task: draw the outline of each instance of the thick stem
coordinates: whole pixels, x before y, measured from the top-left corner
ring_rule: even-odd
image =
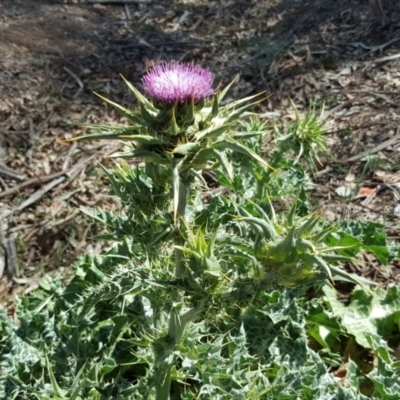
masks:
[[[156,385],[156,400],[170,400],[171,372],[172,368],[175,363],[174,350],[175,346],[179,344],[184,333],[186,326],[195,319],[198,314],[203,310],[205,304],[201,304],[197,307],[194,307],[182,313],[175,309],[172,310],[170,315],[169,328],[167,338],[168,342],[161,359],[159,361],[158,382]]]
[[[185,278],[186,272],[186,268],[184,264],[183,258],[183,254],[182,250],[178,249],[175,249],[175,276],[177,280],[182,280]]]
[[[163,364],[164,368],[160,371],[160,383],[156,383],[156,393],[155,400],[169,400],[170,396],[171,378],[171,374],[172,364],[168,363],[170,364]]]
[[[265,192],[268,187],[268,184],[270,180],[270,175],[272,174],[275,169],[279,169],[278,165],[283,156],[283,151],[279,149],[278,149],[276,150],[275,150],[272,156],[268,161],[269,165],[273,168],[269,168],[266,172],[264,176],[262,181],[257,181],[256,184],[256,198],[260,199],[264,197]]]
[[[180,342],[185,330],[187,324],[191,322],[199,312],[199,308],[192,308],[182,313],[176,309],[172,309],[170,315],[168,332],[165,352],[158,361],[159,367],[156,388],[156,400],[170,400],[171,375],[171,370],[175,363],[174,349]],[[174,214],[175,228],[178,229],[180,222],[185,221],[186,207],[190,192],[187,181],[182,179],[179,175],[179,169],[174,159],[172,167]],[[181,249],[175,249],[175,278],[178,280],[185,280],[187,271],[184,262],[184,255]],[[174,245],[183,246],[185,241],[183,237],[176,232]],[[177,299],[177,303],[183,303],[183,297]]]
[[[179,196],[178,194],[179,199],[177,217],[177,225],[181,219],[183,222],[185,219],[187,200],[189,191],[184,183],[180,180],[179,189]],[[186,277],[186,269],[184,263],[184,258],[182,250],[179,249],[175,249],[175,278],[180,281]],[[176,245],[183,246],[184,244],[184,238],[180,237],[181,236],[176,236]]]

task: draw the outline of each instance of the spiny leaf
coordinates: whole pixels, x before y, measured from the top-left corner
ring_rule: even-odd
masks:
[[[176,120],[175,111],[176,106],[175,105],[172,109],[172,113],[170,123],[170,125],[168,129],[168,134],[172,136],[177,136],[180,132],[181,134],[181,129],[178,125]]]
[[[176,225],[178,217],[178,213],[182,206],[183,205],[180,204],[182,200],[181,191],[185,188],[182,188],[183,184],[182,185],[181,179],[179,173],[180,166],[182,165],[182,161],[178,162],[174,159],[172,159],[172,177],[173,199],[173,216],[174,222]]]
[[[360,285],[365,290],[371,294],[371,290],[365,285],[377,285],[377,283],[367,280],[361,276],[357,276],[354,274],[349,273],[343,270],[332,265],[330,265],[330,270],[332,271],[332,275],[341,277],[342,278],[357,285]]]
[[[254,99],[264,94],[266,92],[264,91],[254,95],[234,101],[233,101],[226,105],[221,109],[222,113],[224,113],[230,110],[236,111],[237,107]],[[263,101],[269,97],[262,99],[252,103],[253,104],[257,104],[262,101]]]
[[[160,111],[149,101],[128,81],[123,77],[125,76],[120,75],[124,81],[127,85],[130,90],[132,91],[136,98],[139,103],[144,105],[147,109],[152,111],[156,113],[157,113]]]
[[[118,111],[118,112],[129,120],[139,124],[143,125],[143,120],[137,115],[131,111],[108,99],[95,92],[93,93],[109,104]]]
[[[320,220],[320,215],[310,215],[312,216],[308,216],[306,220],[301,226],[296,229],[296,234],[297,236],[301,236],[304,234],[310,233],[318,223]]]
[[[156,112],[152,112],[147,109],[143,103],[140,103],[140,111],[141,115],[145,121],[151,124],[152,123],[156,120],[158,114]]]
[[[234,123],[225,124],[225,123],[217,127],[213,126],[212,126],[204,130],[200,131],[195,134],[195,139],[198,141],[211,138],[218,137],[228,130],[233,124]]]
[[[218,99],[218,103],[221,103],[227,93],[233,84],[234,83],[238,80],[239,76],[238,74],[237,76],[235,76],[233,80],[217,95]]]
[[[185,156],[195,151],[196,151],[199,146],[199,144],[194,142],[192,142],[188,143],[179,144],[173,149],[172,153],[176,154],[185,155]]]
[[[155,163],[168,164],[169,160],[161,155],[151,151],[140,149],[134,149],[136,150],[125,152],[119,152],[114,154],[109,157],[112,158],[122,158],[127,159],[142,158],[146,161]]]
[[[258,162],[262,165],[266,167],[274,170],[267,162],[252,150],[244,145],[236,141],[224,140],[220,141],[219,141],[214,144],[214,148],[217,148],[223,150],[229,149],[245,155],[248,156]]]
[[[49,361],[48,357],[46,355],[46,363],[47,369],[51,383],[54,393],[59,399],[67,400],[66,395],[66,391],[60,388],[56,379]]]
[[[236,217],[237,220],[244,221],[250,224],[255,227],[260,228],[261,228],[261,232],[264,233],[265,237],[269,239],[276,237],[276,233],[272,225],[266,221],[262,219],[254,217]]]
[[[276,223],[276,217],[274,208],[271,202],[270,201],[269,196],[266,196],[268,201],[268,204],[270,208],[272,216],[272,220],[269,216],[260,206],[250,199],[247,199],[248,202],[253,205],[253,206],[259,213],[262,217],[264,219],[272,226]]]
[[[228,178],[232,181],[234,178],[233,171],[233,167],[229,160],[224,152],[220,152],[216,150],[214,150],[214,152],[215,156],[220,163],[222,167],[227,174]]]
[[[215,151],[213,148],[207,147],[208,148],[203,148],[196,153],[193,157],[193,158],[190,162],[190,163],[184,165],[185,168],[193,167],[194,168],[201,168],[201,169],[205,168],[207,162],[211,160],[211,159],[215,157]]]

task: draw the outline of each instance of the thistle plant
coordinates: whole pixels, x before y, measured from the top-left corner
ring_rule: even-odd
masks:
[[[116,214],[105,211],[91,212],[95,220],[106,225],[111,231],[101,237],[115,243],[103,256],[95,258],[86,257],[78,264],[76,276],[64,291],[49,284],[42,290],[51,292],[57,301],[47,310],[48,303],[42,298],[31,302],[31,309],[47,311],[52,317],[41,321],[40,357],[24,340],[24,353],[29,355],[25,370],[5,386],[9,394],[50,398],[55,394],[57,398],[116,399],[186,399],[277,398],[268,376],[278,361],[276,354],[288,354],[287,350],[273,354],[257,345],[259,331],[253,337],[254,321],[271,316],[271,329],[279,329],[279,322],[288,318],[290,329],[284,334],[298,337],[302,355],[308,349],[304,334],[298,334],[302,313],[292,314],[297,294],[317,283],[334,286],[335,279],[364,283],[341,269],[339,263],[349,259],[350,249],[332,236],[335,229],[313,213],[304,213],[296,200],[288,211],[277,214],[273,206],[271,176],[280,172],[276,154],[283,155],[281,146],[271,155],[272,165],[261,155],[262,141],[268,130],[249,109],[262,100],[260,94],[222,104],[232,83],[223,89],[213,88],[213,73],[201,67],[172,61],[155,67],[144,76],[142,81],[146,96],[125,80],[138,104],[134,111],[100,96],[127,119],[127,124],[120,126],[94,125],[95,132],[72,140],[121,140],[125,151],[114,155],[117,160],[113,169],[102,167],[111,183],[113,192],[121,198],[123,208]],[[205,185],[204,172],[212,172],[219,185],[224,185],[231,192],[212,196],[207,203],[201,195]],[[304,359],[293,361],[298,367],[320,363],[319,377],[329,375],[316,353],[307,353]],[[309,144],[301,144],[299,158],[313,155],[313,136],[299,135]],[[10,357],[5,364],[7,371],[20,371],[20,359]],[[21,344],[9,322],[0,321],[7,336]],[[287,317],[273,318],[277,305],[287,311]],[[329,392],[338,389],[335,380],[326,378]],[[64,363],[45,363],[48,353]],[[22,320],[27,326],[32,320],[32,314],[26,313]],[[75,377],[70,379],[70,370],[75,370]],[[44,375],[44,381],[34,381]]]
[[[212,86],[213,82],[213,76],[210,71],[200,67],[186,64],[181,64],[173,61],[169,63],[156,66],[151,72],[144,76],[143,83],[145,91],[151,95],[155,101],[159,103],[161,107],[163,106],[171,107],[176,103],[181,105],[191,103],[197,104],[214,94]]]
[[[238,152],[268,168],[268,164],[258,155],[239,141],[244,135],[231,129],[240,116],[251,115],[247,110],[261,100],[254,101],[259,95],[252,96],[224,105],[220,105],[230,86],[217,93],[212,87],[213,75],[206,69],[188,64],[181,64],[174,61],[157,66],[143,77],[143,87],[151,97],[150,101],[128,82],[126,82],[139,104],[139,110],[134,112],[106,99],[102,98],[125,116],[132,125],[119,127],[97,126],[99,133],[77,138],[74,140],[103,139],[117,139],[124,140],[128,150],[115,156],[120,158],[144,160],[146,176],[151,179],[152,187],[147,201],[155,205],[153,210],[140,207],[134,214],[148,213],[145,217],[163,216],[164,224],[162,231],[168,233],[164,239],[172,242],[175,254],[174,259],[175,268],[174,279],[184,291],[190,291],[202,284],[202,276],[193,277],[196,267],[185,259],[185,239],[190,233],[186,211],[187,203],[195,196],[196,184],[198,188],[202,171],[222,168],[229,178],[233,180],[233,168],[228,156],[230,152]],[[175,300],[178,305],[170,311],[168,329],[164,342],[169,344],[163,348],[162,355],[157,354],[154,371],[158,379],[156,386],[156,399],[169,399],[171,372],[174,363],[173,349],[178,345],[187,325],[205,311],[206,298],[199,299],[192,307],[183,307],[188,301],[177,292]],[[261,135],[263,132],[250,132],[247,137]],[[147,251],[152,251],[148,243],[141,243]],[[170,205],[161,201],[170,195]],[[154,224],[149,224],[148,229],[154,231]],[[136,197],[141,198],[143,194],[138,192]],[[131,203],[131,208],[138,206]],[[112,181],[112,174],[108,173]]]
[[[291,101],[292,106],[295,116],[295,120],[291,123],[285,122],[285,133],[281,134],[275,125],[275,130],[276,140],[280,142],[279,148],[285,152],[292,151],[295,156],[296,163],[303,158],[315,171],[316,167],[316,163],[321,163],[319,157],[320,153],[327,154],[326,139],[327,128],[323,119],[324,108],[323,105],[318,115],[315,102],[311,104],[304,118],[302,118],[295,104]],[[278,160],[282,158],[282,154],[278,154],[277,157]]]
[[[76,140],[105,139],[121,139],[125,141],[130,150],[115,155],[120,158],[135,159],[143,159],[146,163],[146,172],[157,186],[161,185],[164,189],[169,185],[173,188],[174,208],[174,218],[176,221],[180,207],[183,215],[189,187],[196,171],[211,170],[221,166],[227,175],[232,179],[232,167],[226,155],[229,150],[241,153],[256,160],[262,164],[268,166],[262,158],[238,140],[242,135],[230,129],[240,116],[251,115],[246,111],[262,100],[248,103],[260,96],[252,96],[232,102],[222,107],[221,103],[233,82],[220,92],[210,97],[215,92],[212,88],[213,76],[209,71],[200,67],[172,62],[157,66],[143,78],[144,89],[152,96],[152,102],[146,98],[126,80],[128,86],[135,96],[139,104],[139,112],[134,112],[104,98],[99,96],[127,118],[134,125],[118,127],[94,126],[100,132],[75,139]],[[247,136],[261,135],[261,132],[253,132]]]

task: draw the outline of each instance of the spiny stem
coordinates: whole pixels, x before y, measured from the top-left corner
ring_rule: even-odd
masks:
[[[172,367],[171,363],[167,363],[169,364],[164,364],[164,369],[160,372],[161,378],[160,383],[156,383],[156,393],[155,400],[169,400],[170,396],[171,378],[171,371]]]
[[[175,358],[173,352],[175,346],[179,344],[184,333],[186,326],[195,319],[198,314],[204,309],[204,303],[202,303],[197,307],[193,307],[182,313],[175,309],[172,310],[170,315],[169,328],[167,337],[168,343],[168,347],[159,362],[160,369],[159,370],[159,379],[156,385],[156,400],[169,400],[170,396],[171,376],[171,372],[172,368],[175,363]]]
[[[167,339],[169,341],[168,346],[168,350],[162,357],[160,361],[159,379],[156,385],[156,400],[170,400],[171,374],[172,367],[175,363],[175,358],[173,352],[174,347],[179,344],[187,325],[194,319],[198,312],[197,308],[192,308],[181,314],[175,309],[171,309]],[[174,209],[174,215],[175,227],[177,230],[180,222],[185,220],[186,208],[187,203],[190,192],[186,180],[182,182],[182,177],[179,176],[177,166],[173,162],[173,185],[174,191],[173,195]],[[175,279],[180,280],[185,279],[187,271],[184,262],[184,255],[181,249],[175,249]],[[184,246],[185,239],[176,232],[174,245]],[[177,303],[183,303],[183,297],[177,299]]]

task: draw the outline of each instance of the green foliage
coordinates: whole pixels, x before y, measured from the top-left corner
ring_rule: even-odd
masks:
[[[330,288],[326,287],[324,291],[331,307],[335,309],[335,313],[341,320],[342,325],[346,332],[354,336],[358,344],[366,348],[371,348],[371,344],[369,340],[369,335],[379,336],[385,339],[389,339],[395,330],[400,331],[400,287],[391,287],[386,290],[378,289],[371,293],[366,293],[361,287],[356,287],[351,294],[351,300],[350,305],[346,306],[338,300],[335,292]]]
[[[368,251],[376,255],[380,262],[385,265],[389,262],[390,251],[387,244],[383,225],[378,223],[358,221],[343,221],[340,226],[340,228],[335,234],[332,243],[339,243],[347,248],[352,254],[356,254],[358,251],[363,250]]]
[[[292,105],[295,115],[295,119],[293,123],[286,122],[285,127],[285,134],[282,135],[275,126],[275,135],[280,142],[280,146],[283,152],[293,151],[296,158],[295,162],[297,163],[302,158],[315,169],[315,163],[319,162],[318,153],[327,153],[325,134],[326,130],[324,122],[322,118],[324,109],[323,108],[318,116],[315,103],[312,103],[304,118],[301,117],[299,112],[294,103],[292,101]]]
[[[312,179],[300,160],[316,160],[317,149],[323,149],[322,127],[310,111],[303,122],[297,111],[296,127],[285,139],[278,140],[266,163],[263,159],[263,138],[270,128],[255,117],[239,121],[236,130],[231,130],[235,121],[249,106],[242,100],[220,107],[224,90],[209,104],[172,111],[160,110],[130,86],[141,105],[139,113],[111,104],[135,125],[131,127],[101,127],[97,138],[135,141],[125,158],[144,158],[144,168],[120,160],[112,170],[104,169],[113,193],[120,198],[122,206],[118,212],[85,210],[98,223],[105,225],[109,231],[97,239],[112,241],[112,246],[97,257],[84,256],[76,263],[74,278],[65,286],[61,277],[45,277],[36,291],[17,300],[17,321],[13,321],[0,309],[0,399],[86,399],[90,400],[179,399],[263,399],[267,400],[310,399],[395,399],[400,389],[400,363],[393,358],[391,348],[399,344],[400,317],[399,288],[370,289],[368,282],[343,270],[341,264],[362,250],[373,252],[383,263],[399,251],[393,247],[389,250],[381,225],[364,222],[344,222],[341,226],[329,224],[309,209],[308,190]],[[349,305],[341,303],[334,288],[337,280],[361,284],[353,289]],[[203,171],[214,171],[221,193],[207,196]],[[331,373],[342,365],[347,365],[345,385]],[[299,153],[296,161],[284,156],[289,147]],[[375,363],[365,363],[369,356]]]

